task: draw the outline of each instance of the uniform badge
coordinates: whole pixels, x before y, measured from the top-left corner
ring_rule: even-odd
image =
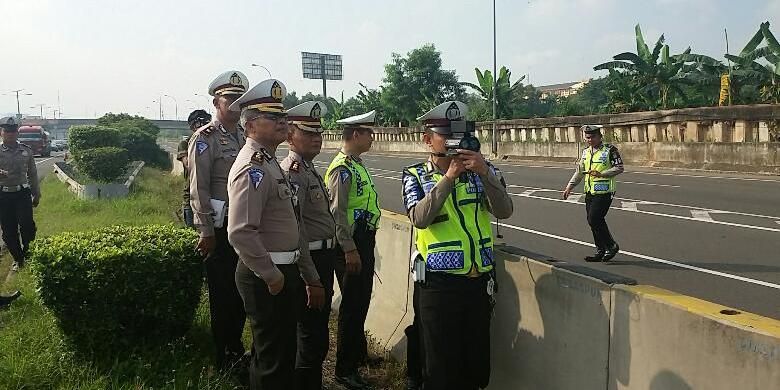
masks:
[[[461,117],[460,111],[458,106],[457,104],[453,102],[447,109],[445,115],[447,120],[455,120]]]
[[[300,185],[297,183],[293,181],[291,181],[290,184],[292,188],[293,194],[295,194],[297,195],[300,188]]]
[[[257,168],[249,168],[248,171],[248,175],[250,179],[250,181],[254,187],[255,190],[257,190],[262,181],[264,176],[264,172],[261,169]]]
[[[228,140],[226,138],[222,137],[220,137],[220,144],[222,145],[226,145],[228,144]]]
[[[266,151],[268,150],[262,149],[261,148],[261,152],[264,157],[269,161],[273,160],[274,158],[271,154]]]
[[[290,169],[291,172],[294,172],[298,173],[300,169],[300,163],[296,160],[291,164]]]
[[[349,171],[343,169],[341,170],[340,170],[339,174],[341,182],[344,183],[350,178],[350,174]]]
[[[230,83],[235,86],[242,86],[242,80],[240,76],[236,73],[233,73],[230,78]]]
[[[275,99],[280,101],[283,97],[283,92],[281,87],[278,82],[275,81],[272,86],[271,91],[271,96]]]
[[[214,128],[213,126],[206,127],[208,128],[203,129],[202,133],[206,134],[207,135],[211,135],[212,132]]]
[[[251,160],[253,162],[261,165],[264,163],[264,159],[261,153],[260,152],[256,152],[252,155]]]
[[[208,149],[208,145],[206,142],[199,140],[197,141],[196,142],[196,149],[199,156],[201,154]]]
[[[321,108],[318,102],[312,108],[312,109],[310,113],[310,117],[314,119],[320,119],[321,115]]]

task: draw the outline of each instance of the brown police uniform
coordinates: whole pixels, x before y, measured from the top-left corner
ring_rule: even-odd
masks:
[[[325,289],[325,303],[322,309],[312,309],[304,306],[298,321],[298,339],[296,363],[296,390],[320,390],[322,386],[322,365],[329,349],[329,335],[328,326],[333,293],[335,250],[335,221],[330,211],[327,191],[322,178],[311,161],[307,161],[299,154],[291,150],[288,155],[281,163],[281,167],[289,175],[291,184],[299,200],[301,214],[308,238],[310,253],[321,282]],[[297,106],[287,111],[290,123],[302,131],[321,133],[320,117],[327,112],[326,106],[320,102],[312,101]]]
[[[228,241],[225,220],[221,221],[221,227],[215,227],[214,214],[211,199],[228,202],[227,181],[229,172],[241,148],[245,143],[245,137],[239,125],[232,133],[216,117],[211,123],[198,129],[190,138],[187,150],[190,203],[193,213],[193,222],[202,237],[214,237],[217,242],[213,252],[207,255],[205,262],[209,292],[209,300],[211,319],[211,327],[216,349],[216,361],[219,366],[226,367],[237,361],[244,353],[243,343],[241,338],[246,318],[242,301],[235,284],[235,273],[238,257]],[[248,84],[245,76],[239,71],[228,71],[218,76],[209,87],[209,94],[213,96],[240,94],[246,90]]]
[[[30,242],[35,239],[36,227],[33,218],[32,198],[40,199],[40,192],[37,171],[32,149],[26,145],[17,142],[11,145],[0,144],[0,227],[2,231],[2,237],[15,262],[15,268],[21,267],[24,263],[25,258]],[[0,125],[7,131],[16,131],[18,127],[14,119],[9,117],[0,120]]]

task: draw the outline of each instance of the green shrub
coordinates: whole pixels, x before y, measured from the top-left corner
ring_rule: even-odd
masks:
[[[147,225],[143,226],[114,226],[93,231],[74,233],[65,233],[34,241],[31,250],[31,268],[42,302],[54,315],[66,338],[78,352],[100,355],[109,354],[141,346],[148,347],[159,346],[184,335],[192,324],[202,287],[202,261],[194,249],[197,238],[195,231],[167,225]]]
[[[123,127],[118,127],[122,140],[122,147],[127,149],[131,160],[136,161],[143,161],[152,166],[161,169],[170,170],[170,159],[168,155],[156,142],[156,137],[144,130],[136,127]]]
[[[101,126],[72,126],[68,132],[68,142],[70,154],[77,154],[82,151],[99,147],[118,147],[122,146],[122,138],[119,131],[115,129]]]
[[[125,173],[127,166],[130,160],[128,152],[125,148],[111,147],[99,147],[80,151],[73,156],[79,172],[84,173],[92,179],[101,182],[113,182]]]

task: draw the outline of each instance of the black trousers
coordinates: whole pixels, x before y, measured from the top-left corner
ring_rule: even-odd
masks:
[[[296,389],[303,390],[322,390],[322,365],[327,355],[329,347],[329,331],[328,327],[333,295],[335,253],[335,249],[323,249],[310,252],[321,282],[325,290],[325,304],[321,310],[311,309],[306,306],[305,295],[302,301],[300,316],[298,320],[297,333],[296,381]]]
[[[27,252],[29,245],[35,238],[37,230],[33,218],[32,198],[30,189],[23,189],[16,192],[0,192],[0,227],[2,230],[2,238],[13,258],[17,262],[23,262]]]
[[[614,194],[600,194],[596,195],[590,194],[585,194],[585,200],[588,224],[591,228],[594,239],[594,242],[598,250],[606,250],[612,247],[616,244],[608,228],[605,218],[610,208]]]
[[[246,312],[251,324],[253,340],[250,368],[250,389],[265,390],[288,390],[293,388],[296,358],[296,333],[297,315],[303,298],[299,270],[296,264],[276,265],[285,277],[284,287],[277,295],[271,295],[265,282],[244,265],[240,261],[235,274],[236,284],[243,300]]]
[[[424,389],[429,390],[473,390],[488,387],[490,373],[490,322],[491,316],[490,297],[487,292],[487,283],[490,278],[486,275],[476,278],[429,272],[426,276],[426,283],[420,288],[420,311],[425,361]]]
[[[420,283],[415,282],[413,289],[413,308],[414,312],[413,323],[405,328],[405,333],[407,340],[407,358],[406,362],[407,368],[407,378],[412,381],[419,384],[423,384],[424,361],[425,357],[424,354],[422,328],[420,313],[420,291],[422,287]]]
[[[370,230],[364,226],[357,225],[353,236],[362,264],[361,272],[357,274],[347,274],[345,268],[346,264],[343,249],[337,245],[336,252],[335,272],[341,292],[341,301],[338,317],[336,375],[343,376],[355,373],[368,356],[368,346],[365,334],[365,323],[370,303],[373,286],[373,278],[375,270],[375,257],[374,253],[376,230]]]
[[[241,339],[246,318],[243,302],[236,285],[235,279],[238,256],[228,241],[226,228],[215,228],[216,247],[214,251],[206,257],[205,262],[208,286],[211,328],[216,350],[216,361],[218,366],[223,367],[232,363],[244,353],[244,347]]]

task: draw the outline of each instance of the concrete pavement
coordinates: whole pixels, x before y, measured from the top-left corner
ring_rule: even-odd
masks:
[[[780,315],[780,212],[777,206],[780,177],[629,168],[618,179],[618,193],[607,218],[614,235],[621,245],[622,252],[609,264],[587,264],[591,267],[632,278],[644,284],[649,284],[735,308],[778,319]],[[586,264],[582,258],[592,252],[592,237],[586,221],[582,197],[574,196],[567,201],[562,201],[560,191],[572,173],[571,165],[539,163],[499,162],[515,202],[515,216],[497,223],[506,243],[575,264]],[[374,175],[383,208],[404,213],[401,197],[400,172],[404,167],[424,160],[426,156],[400,153],[386,154],[369,154],[364,159]],[[323,173],[335,151],[325,151],[317,158],[316,165]],[[280,147],[277,156],[286,155],[287,150]]]

